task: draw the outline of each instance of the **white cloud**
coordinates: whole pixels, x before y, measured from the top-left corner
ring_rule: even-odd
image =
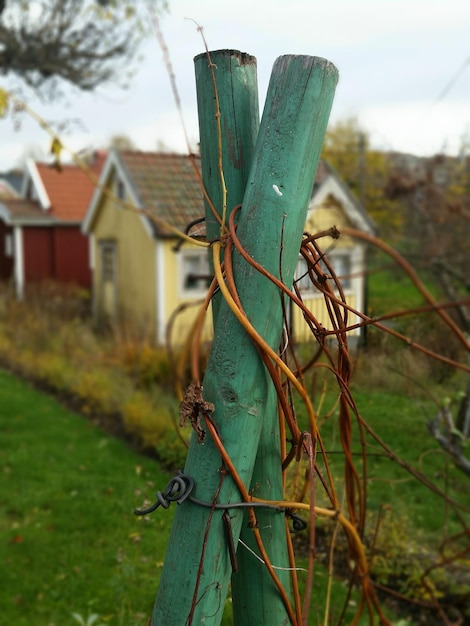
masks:
[[[462,102],[441,103],[433,107],[427,102],[403,102],[390,105],[363,108],[359,116],[359,120],[370,133],[373,144],[380,148],[408,152],[420,155],[430,155],[442,152],[458,154],[463,142],[468,142],[470,138],[470,111],[468,103]]]
[[[191,141],[197,142],[198,132],[193,56],[204,51],[204,45],[194,23],[184,18],[193,18],[202,25],[210,49],[235,48],[257,56],[261,109],[263,105],[272,65],[281,54],[311,54],[328,58],[339,68],[340,78],[333,105],[332,121],[356,114],[382,147],[424,152],[441,150],[446,140],[448,150],[455,150],[470,122],[468,99],[470,80],[470,66],[465,70],[446,97],[430,111],[431,106],[468,55],[468,28],[470,21],[470,4],[461,0],[359,0],[332,0],[320,3],[309,0],[293,0],[288,3],[277,0],[240,0],[236,3],[207,0],[175,0],[169,3],[170,13],[161,18],[161,25],[170,53]],[[145,59],[128,92],[118,92],[114,89],[100,89],[99,94],[70,95],[68,108],[63,102],[53,107],[43,107],[37,102],[30,103],[47,119],[81,118],[83,125],[64,137],[65,142],[81,147],[95,143],[103,144],[114,134],[128,135],[143,149],[155,149],[159,140],[172,149],[185,150],[185,144],[166,69],[157,43],[153,38],[144,49]],[[47,147],[48,139],[37,125],[25,122],[22,132],[14,134],[9,120],[0,120],[0,170],[11,166],[13,155],[22,152],[23,148],[13,149],[15,143],[22,146],[37,143]]]

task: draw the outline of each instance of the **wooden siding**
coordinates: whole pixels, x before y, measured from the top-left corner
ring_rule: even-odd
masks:
[[[175,240],[164,240],[164,253],[167,281],[165,291],[165,309],[166,323],[168,324],[176,310],[180,311],[172,325],[172,341],[177,344],[185,342],[192,329],[198,311],[205,296],[205,292],[199,292],[192,295],[185,294],[182,285],[182,275],[181,256],[191,250],[204,254],[208,254],[207,250],[190,244],[184,244],[178,252],[174,252]],[[203,335],[203,341],[212,339],[212,316],[209,310],[205,320]]]
[[[54,259],[53,230],[50,228],[38,228],[23,228],[23,235],[24,265],[24,278],[25,284],[37,282],[54,278]]]
[[[64,282],[74,284],[87,289],[91,288],[91,272],[89,266],[89,245],[87,237],[83,235],[78,227],[61,226],[53,228],[54,250],[54,279],[60,282]]]
[[[144,332],[151,336],[156,337],[156,293],[155,242],[148,232],[140,215],[120,207],[110,199],[104,197],[95,218],[93,229],[94,260],[95,259],[93,288],[95,313],[99,319],[104,314],[102,257],[100,253],[100,246],[105,242],[115,242],[116,250],[116,309],[120,321],[129,322],[140,332]]]
[[[323,231],[335,226],[341,231],[341,226],[352,226],[347,217],[342,207],[331,195],[326,201],[319,205],[313,205],[308,213],[306,225],[306,231],[312,234]],[[319,239],[319,244],[322,248],[326,248],[333,243],[338,248],[353,246],[353,242],[350,237],[340,236],[340,239],[334,241],[329,238]]]
[[[86,238],[77,227],[63,226],[65,227],[29,227],[23,229],[23,241],[25,278],[25,283],[38,282],[44,280],[53,280],[58,282],[75,284],[88,289],[91,285],[91,275],[88,265],[88,243]]]
[[[364,247],[351,238],[340,235],[339,239],[335,240],[328,237],[318,240],[319,247],[328,255],[332,256],[335,251],[350,254],[351,269],[350,287],[346,292],[347,305],[361,310],[363,306],[364,280],[363,272],[364,268]],[[334,197],[328,196],[325,201],[318,205],[313,205],[307,217],[306,231],[312,234],[326,230],[334,226],[341,232],[342,226],[351,226],[343,208]],[[327,329],[331,330],[332,326],[324,300],[323,296],[312,293],[303,293],[303,300],[316,319]],[[301,312],[294,306],[291,325],[295,342],[303,342],[311,340],[311,332],[305,321]],[[358,320],[351,312],[348,316],[348,325],[354,324]],[[351,334],[358,335],[361,331],[355,330]]]
[[[98,317],[105,317],[105,296],[109,312],[115,309],[117,320],[131,322],[139,331],[158,343],[165,343],[168,324],[172,322],[172,343],[183,344],[191,332],[199,307],[205,296],[205,288],[193,290],[183,287],[183,255],[196,251],[205,256],[208,252],[200,247],[185,243],[175,251],[176,238],[164,236],[154,230],[146,219],[136,212],[126,210],[105,195],[97,196],[90,218],[86,223],[87,230],[92,236],[94,266],[93,271],[94,309]],[[348,304],[360,310],[363,304],[363,246],[349,238],[342,237],[338,240],[325,238],[319,242],[322,249],[328,252],[348,253],[349,263],[351,269],[347,294]],[[343,226],[351,224],[340,202],[330,195],[319,204],[312,203],[307,217],[306,232],[315,233],[336,226],[340,231]],[[304,293],[304,299],[317,320],[327,328],[331,328],[323,297],[313,293]],[[294,308],[291,323],[294,339],[299,342],[312,340],[311,334],[300,312]],[[101,249],[106,245],[113,250],[113,276],[104,285]],[[210,311],[205,320],[203,340],[209,340],[212,336],[212,322]],[[109,170],[105,184],[113,189],[113,171]],[[349,315],[351,324],[356,321]]]
[[[291,326],[293,333],[293,338],[296,343],[302,343],[312,341],[314,337],[303,316],[303,312],[295,305],[291,312]],[[304,303],[317,321],[327,330],[332,330],[333,327],[328,315],[323,296],[313,296],[309,298],[304,296],[303,299]],[[356,297],[352,294],[347,297],[347,304],[355,308],[356,304]],[[352,314],[348,315],[348,323],[354,323]]]

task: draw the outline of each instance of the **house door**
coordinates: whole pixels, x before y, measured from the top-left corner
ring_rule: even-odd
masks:
[[[100,283],[101,295],[100,299],[101,305],[101,313],[104,318],[110,321],[115,321],[117,316],[117,254],[116,243],[113,241],[100,242],[100,251],[101,279]]]

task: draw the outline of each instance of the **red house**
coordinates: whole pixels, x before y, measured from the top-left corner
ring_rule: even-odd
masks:
[[[27,285],[46,280],[75,284],[85,288],[91,288],[91,279],[88,238],[81,233],[81,225],[94,190],[94,184],[86,172],[76,165],[63,164],[59,169],[47,164],[30,161],[27,164],[20,198],[0,198],[0,281],[14,281],[16,293],[21,298]],[[99,176],[106,154],[100,152],[95,154],[89,166],[94,175]]]

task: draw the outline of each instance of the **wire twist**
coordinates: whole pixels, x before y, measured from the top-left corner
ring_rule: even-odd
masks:
[[[153,512],[160,506],[161,506],[167,510],[172,502],[176,502],[180,504],[186,500],[189,496],[194,487],[194,480],[189,476],[180,473],[169,481],[164,491],[157,491],[156,496],[156,502],[148,508],[142,509],[134,509],[134,514],[138,516],[146,515]]]

